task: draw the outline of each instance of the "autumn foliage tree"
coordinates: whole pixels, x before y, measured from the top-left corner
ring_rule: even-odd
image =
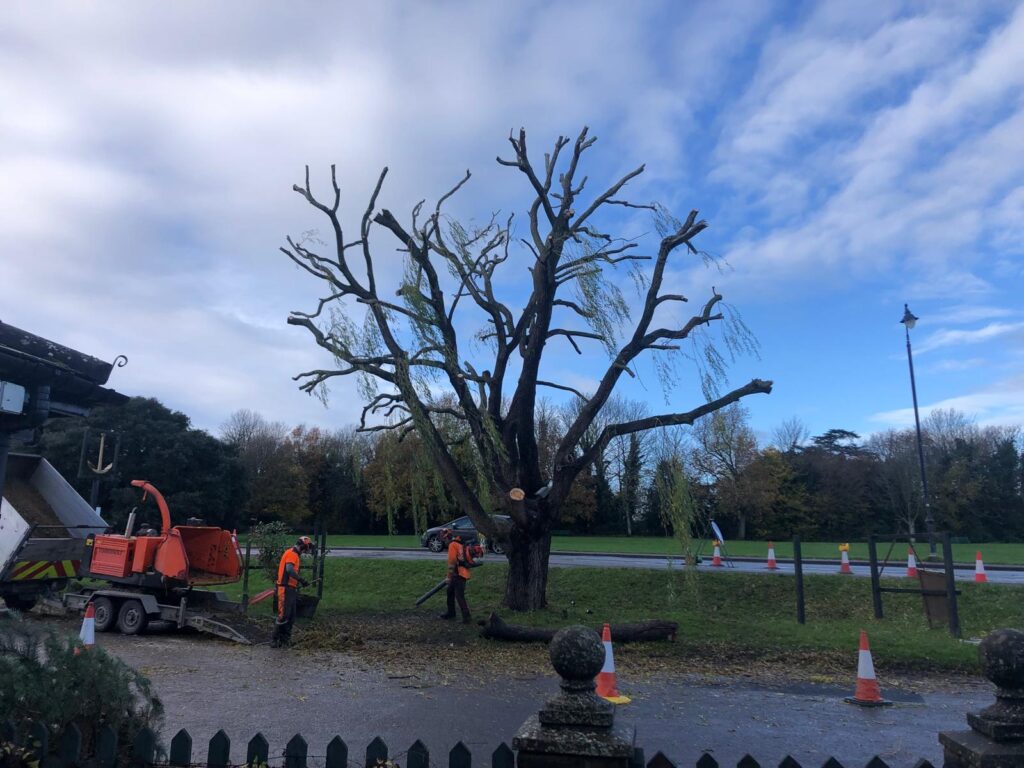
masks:
[[[329,234],[323,247],[315,238],[292,239],[281,249],[296,265],[323,284],[324,294],[312,312],[292,312],[287,322],[307,329],[314,342],[331,354],[334,365],[296,375],[304,391],[319,392],[335,377],[358,375],[366,401],[360,427],[418,432],[455,501],[485,534],[502,540],[509,562],[505,603],[517,611],[545,606],[550,536],[576,479],[615,438],[665,425],[689,424],[753,393],[769,393],[772,383],[757,379],[725,393],[715,388],[725,363],[708,331],[719,324],[727,342],[742,342],[744,328],[715,289],[683,322],[669,321],[668,307],[680,307],[687,297],[664,290],[666,269],[686,266],[685,256],[699,254],[693,240],[708,226],[694,210],[681,222],[656,205],[638,205],[620,196],[627,184],[645,171],[641,165],[591,196],[580,162],[596,140],[585,127],[575,140],[560,136],[539,164],[529,155],[525,130],[509,137],[512,155],[497,161],[521,175],[527,191],[525,238],[515,239],[513,217],[493,217],[482,226],[466,226],[446,215],[445,206],[470,180],[469,172],[430,209],[421,201],[404,221],[378,203],[387,173],[385,167],[362,213],[355,237],[346,236],[340,215],[341,191],[332,165],[330,194],[324,199],[313,191],[307,166],[304,184],[293,187],[324,218]],[[595,439],[582,442],[624,375],[630,376],[642,355],[670,356],[686,340],[700,364],[704,397],[690,408],[604,424]],[[583,344],[596,343],[610,358],[593,392],[585,393],[548,376],[555,366],[544,366],[545,353],[554,339],[581,354]],[[582,401],[574,419],[560,437],[549,474],[542,467],[537,431],[538,388],[568,391]],[[652,213],[660,238],[652,255],[638,254],[639,242],[603,231],[610,210],[637,209]],[[474,465],[469,472],[456,461],[440,421],[462,422],[473,450]],[[498,270],[516,266],[529,272],[528,296],[502,296]],[[633,312],[612,278],[619,268],[633,267],[640,284],[640,305]],[[382,247],[404,251],[404,269],[395,286],[380,267]],[[490,514],[507,513],[514,523],[508,531],[498,527]],[[463,331],[474,322],[479,330],[472,337]]]

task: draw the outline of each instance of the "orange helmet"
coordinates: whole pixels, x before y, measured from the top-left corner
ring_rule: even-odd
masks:
[[[298,538],[296,545],[301,553],[312,553],[314,550],[314,545],[312,539],[308,536],[302,536]]]

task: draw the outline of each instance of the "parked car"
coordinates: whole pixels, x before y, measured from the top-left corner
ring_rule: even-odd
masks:
[[[464,516],[439,526],[433,527],[425,531],[421,537],[421,546],[425,547],[434,552],[440,552],[445,548],[440,536],[442,529],[449,528],[454,532],[461,535],[463,542],[468,543],[478,540],[478,533],[472,520],[468,516]],[[492,539],[487,539],[487,548],[491,553],[502,554],[504,550],[499,542]],[[511,527],[511,518],[505,515],[494,515],[495,522],[500,526]]]

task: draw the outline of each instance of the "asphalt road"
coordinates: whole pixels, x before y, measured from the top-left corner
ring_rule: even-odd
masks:
[[[678,558],[605,554],[579,554],[551,553],[550,566],[557,567],[634,568],[658,570],[682,567],[682,560]],[[406,560],[440,559],[443,555],[421,549],[331,548],[329,552],[331,557],[345,557]],[[698,565],[699,570],[730,572],[759,573],[769,576],[777,574],[794,574],[792,563],[780,563],[777,570],[769,571],[763,562],[733,561],[720,567],[713,567],[707,558]],[[1024,585],[1024,569],[1018,570],[989,570],[988,577],[990,583]],[[804,562],[803,569],[804,574],[838,574],[838,564],[816,564]],[[905,565],[891,565],[883,571],[883,577],[905,576]],[[969,569],[956,569],[955,574],[958,581],[974,581],[974,571]],[[855,565],[851,567],[854,577],[870,577],[868,566]],[[487,558],[500,558],[500,555],[488,554]]]
[[[312,765],[323,765],[326,744],[337,734],[348,743],[351,765],[363,765],[366,745],[378,734],[389,745],[391,757],[404,766],[404,753],[417,738],[431,751],[431,763],[444,765],[448,750],[461,740],[471,750],[474,764],[488,765],[492,751],[502,742],[510,743],[520,725],[559,689],[553,671],[541,660],[535,672],[506,675],[464,669],[458,645],[424,648],[423,664],[397,672],[345,653],[303,653],[274,650],[265,645],[245,647],[193,636],[170,634],[133,637],[101,633],[96,642],[148,676],[166,706],[165,743],[182,727],[193,736],[193,760],[204,761],[207,741],[221,728],[230,736],[234,762],[244,761],[246,741],[260,730],[271,744],[272,765],[279,765],[283,747],[294,734],[301,733],[308,742]],[[774,682],[698,674],[683,663],[655,679],[631,679],[626,669],[619,669],[619,690],[633,698],[632,704],[617,708],[617,720],[632,728],[648,759],[660,750],[679,765],[693,765],[702,752],[709,750],[722,765],[733,765],[748,752],[764,765],[776,765],[789,753],[805,765],[820,765],[832,754],[844,765],[864,765],[876,753],[894,768],[910,768],[922,757],[940,766],[939,730],[965,730],[964,713],[993,703],[991,686],[970,679],[901,681],[903,688],[882,676],[882,693],[896,704],[884,709],[863,709],[841,701],[852,692],[855,663],[851,658],[850,685]]]

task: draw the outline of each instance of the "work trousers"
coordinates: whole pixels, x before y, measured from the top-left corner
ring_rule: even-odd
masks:
[[[279,586],[277,590],[278,612],[272,644],[275,646],[286,645],[290,643],[292,630],[295,620],[297,604],[297,588]]]
[[[455,604],[457,600],[464,621],[470,619],[470,610],[467,603],[465,595],[466,579],[457,575],[453,575],[447,586],[447,616],[455,618]]]

